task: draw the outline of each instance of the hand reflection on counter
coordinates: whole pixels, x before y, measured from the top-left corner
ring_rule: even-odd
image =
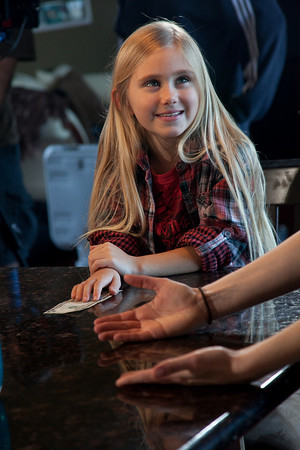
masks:
[[[123,283],[121,287],[121,291],[116,295],[102,303],[97,304],[92,310],[96,317],[100,317],[112,314],[117,314],[128,310],[136,307],[140,305],[153,299],[155,293],[152,291],[144,289],[138,289]],[[111,310],[114,309],[114,311]]]
[[[121,291],[118,294],[102,302],[97,304],[97,305],[87,311],[94,313],[93,314],[97,317],[104,316],[106,312],[110,312],[108,313],[111,314],[111,310],[114,309],[118,310],[118,308],[121,303],[123,299],[123,295]]]
[[[101,353],[98,360],[98,366],[105,367],[117,363],[121,363],[121,368],[124,363],[128,364],[128,362],[137,364],[136,365],[135,369],[141,369],[144,363],[152,363],[153,365],[167,358],[181,355],[194,350],[199,349],[199,341],[196,336],[191,334],[185,337],[164,339],[155,341],[135,342],[121,344],[114,341],[110,341],[110,345],[112,346],[112,350]],[[201,337],[201,347],[208,346],[216,342],[216,337],[206,334]],[[232,338],[232,348],[239,348],[243,343],[240,339]],[[222,337],[220,337],[220,345],[222,345]],[[228,346],[228,338],[226,342]]]
[[[168,385],[163,386],[141,385],[123,387],[118,394],[118,399],[137,408],[139,413],[147,442],[150,450],[159,449],[175,450],[192,438],[204,427],[210,423],[209,418],[213,413],[217,417],[222,415],[226,411],[230,410],[234,397],[243,394],[245,401],[257,391],[257,395],[259,395],[259,388],[249,385],[247,387],[243,386],[215,387],[207,387],[193,386],[188,387],[178,385],[174,386]],[[212,403],[213,394],[215,395],[216,390],[220,390],[220,395],[215,397],[215,403]],[[232,448],[240,448],[237,443],[237,446]]]

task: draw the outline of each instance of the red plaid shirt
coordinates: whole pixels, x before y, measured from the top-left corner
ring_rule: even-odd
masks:
[[[233,266],[237,267],[242,266],[249,262],[249,254],[246,233],[237,205],[226,182],[221,174],[211,163],[206,154],[202,159],[194,163],[179,162],[176,167],[179,177],[179,182],[183,200],[185,205],[183,214],[188,214],[188,220],[183,222],[191,224],[189,229],[180,232],[176,241],[168,239],[160,243],[167,250],[188,246],[194,247],[201,258],[201,267],[203,271],[213,271],[223,268]],[[95,245],[110,241],[130,255],[139,256],[155,252],[155,203],[152,190],[152,176],[147,153],[142,151],[138,161],[136,174],[137,184],[147,223],[147,229],[145,234],[139,238],[123,233],[106,230],[93,233],[89,238],[90,244]]]

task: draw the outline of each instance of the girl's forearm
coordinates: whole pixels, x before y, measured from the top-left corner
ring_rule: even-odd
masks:
[[[282,367],[300,360],[300,343],[299,339],[300,327],[300,320],[297,321],[277,334],[258,343],[243,349],[237,352],[237,357],[234,362],[235,366],[235,372],[239,373],[242,381],[249,381],[257,379]]]
[[[204,292],[208,300],[211,310],[213,319],[218,318],[230,313],[244,309],[296,289],[300,287],[300,231],[263,256],[244,267],[204,287]]]
[[[201,269],[201,259],[193,247],[183,247],[162,253],[160,253],[142,256],[137,258],[137,265],[136,274],[156,276],[169,276],[173,275],[194,272]]]

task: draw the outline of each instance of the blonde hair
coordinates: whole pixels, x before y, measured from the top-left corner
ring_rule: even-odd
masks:
[[[218,98],[210,79],[205,62],[197,44],[185,30],[173,22],[163,20],[152,22],[137,29],[123,44],[116,57],[112,79],[112,93],[117,92],[118,101],[111,101],[105,123],[100,137],[93,189],[90,202],[88,235],[98,230],[111,230],[130,234],[134,236],[142,236],[146,228],[146,222],[135,178],[137,159],[143,146],[147,146],[146,132],[130,112],[127,92],[130,78],[140,64],[156,50],[165,47],[174,47],[181,51],[194,71],[196,84],[200,99],[198,111],[192,125],[181,135],[177,150],[182,161],[189,163],[196,162],[207,153],[211,162],[222,173],[236,202],[247,234],[251,259],[258,257],[275,246],[274,234],[266,212],[265,199],[265,182],[263,172],[253,143],[237,126]]]

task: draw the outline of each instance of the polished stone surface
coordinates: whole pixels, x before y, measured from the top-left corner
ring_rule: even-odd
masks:
[[[88,310],[66,315],[43,315],[44,311],[69,298],[72,286],[88,276],[88,268],[40,268],[0,269],[0,317],[2,352],[4,365],[4,380],[0,400],[0,448],[24,450],[55,449],[160,449],[173,450],[184,444],[214,420],[221,417],[220,424],[204,439],[215,443],[209,447],[203,442],[200,448],[226,448],[237,430],[241,436],[254,422],[252,417],[259,419],[296,389],[299,378],[299,369],[296,365],[290,372],[284,373],[272,384],[271,394],[256,385],[218,387],[139,386],[117,389],[114,382],[121,372],[130,368],[146,367],[168,356],[180,354],[207,345],[220,344],[237,348],[243,346],[247,327],[247,314],[241,313],[213,323],[211,327],[192,335],[160,341],[119,345],[115,343],[101,343],[92,330],[95,316],[125,310],[152,298],[153,293],[124,286],[122,293],[115,298]],[[299,291],[275,300],[275,313],[279,329],[297,319],[300,314]],[[173,277],[194,286],[206,284],[227,272],[204,274],[198,273]]]

